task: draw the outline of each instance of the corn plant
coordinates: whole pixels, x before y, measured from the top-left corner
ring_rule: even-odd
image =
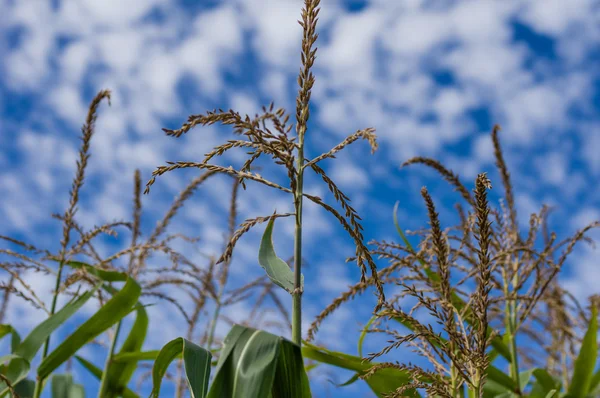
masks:
[[[16,325],[0,324],[0,338],[11,337],[10,354],[2,356],[0,362],[0,397],[10,394],[24,398],[39,397],[52,373],[52,397],[83,397],[82,385],[73,382],[71,374],[53,374],[63,363],[70,365],[73,358],[99,380],[98,397],[134,397],[139,396],[127,387],[138,366],[138,357],[146,337],[149,321],[144,305],[139,300],[144,296],[163,300],[177,308],[188,323],[188,338],[194,338],[199,313],[210,300],[215,300],[218,308],[224,308],[246,297],[258,288],[269,291],[272,284],[261,277],[240,288],[226,291],[227,267],[215,272],[213,259],[207,268],[201,268],[167,245],[177,237],[193,243],[197,240],[177,233],[160,238],[178,210],[200,185],[215,173],[209,172],[195,178],[175,200],[163,218],[144,243],[139,243],[141,208],[141,179],[139,171],[135,172],[133,222],[116,221],[86,231],[76,222],[75,217],[80,190],[83,185],[98,106],[103,99],[110,99],[110,92],[104,89],[91,102],[86,122],[82,128],[83,140],[68,208],[64,215],[55,215],[64,225],[60,251],[57,255],[22,241],[0,234],[0,239],[34,255],[42,255],[40,259],[8,249],[0,249],[0,253],[18,260],[0,262],[0,268],[10,276],[8,283],[1,282],[4,293],[1,315],[5,313],[10,295],[18,296],[48,314],[48,318],[37,326],[22,340]],[[99,300],[100,309],[82,324],[52,351],[49,344],[52,334],[94,296]],[[132,230],[132,240],[129,247],[106,258],[101,258],[92,241],[101,234],[116,236],[114,228],[122,226]],[[49,309],[21,275],[30,270],[55,278],[55,287]],[[108,354],[102,367],[76,354],[79,349],[88,343],[101,343],[95,339],[105,332],[111,332]],[[189,293],[195,305],[191,314],[174,299],[160,289],[165,286],[189,287]],[[157,250],[169,255],[173,266],[154,268],[147,267],[147,257]],[[118,336],[125,332],[122,319],[132,313],[136,316],[124,342],[118,348],[117,343]],[[214,331],[218,318],[218,313],[206,327],[204,340],[215,341]],[[36,370],[36,381],[26,378],[31,369],[31,363],[39,352],[42,361]],[[231,219],[235,219],[235,199],[238,183],[233,184]],[[74,296],[62,308],[58,306],[60,294]],[[113,262],[127,255],[130,259],[126,265],[118,266]],[[91,289],[82,293],[80,289],[73,291],[73,286],[89,285]],[[77,232],[80,236],[69,248],[72,232]],[[91,261],[74,258],[83,255],[90,257]],[[49,263],[58,264],[58,271],[54,270]],[[183,384],[179,383],[178,391],[183,392]],[[113,284],[124,284],[119,290]]]
[[[398,223],[394,208],[394,222],[403,243],[373,241],[373,254],[388,260],[391,265],[378,271],[381,282],[400,285],[404,290],[385,304],[366,325],[358,343],[359,357],[345,355],[350,360],[370,361],[389,353],[402,345],[408,345],[428,360],[434,370],[411,365],[386,362],[351,368],[335,358],[324,358],[324,362],[358,372],[345,385],[364,378],[377,394],[382,393],[369,383],[375,374],[384,370],[394,370],[399,374],[397,387],[386,390],[387,396],[418,396],[419,388],[432,396],[449,397],[515,397],[532,396],[588,397],[597,389],[600,382],[600,370],[594,370],[597,366],[597,301],[592,301],[590,315],[586,317],[580,309],[580,317],[590,324],[587,334],[579,341],[576,336],[576,326],[568,323],[565,300],[569,294],[558,288],[555,278],[578,241],[590,239],[584,234],[600,225],[597,220],[580,230],[572,237],[556,243],[556,234],[547,232],[547,207],[531,217],[529,233],[523,238],[518,227],[512,187],[498,138],[499,126],[495,126],[492,135],[497,165],[503,182],[507,207],[501,202],[501,210],[491,208],[486,195],[492,184],[484,172],[477,177],[473,196],[455,174],[434,159],[418,157],[409,160],[403,165],[422,164],[433,168],[451,183],[473,210],[466,213],[461,205],[457,206],[461,224],[443,231],[433,200],[425,187],[421,191],[428,212],[431,228],[413,232],[420,237],[419,249],[415,249]],[[531,367],[523,372],[517,340],[526,334],[532,336],[540,335],[540,326],[551,328],[551,344],[543,344],[552,367]],[[308,341],[312,340],[321,322],[344,303],[365,291],[375,280],[369,280],[353,286],[330,305],[316,318],[308,332]],[[362,344],[367,333],[381,333],[390,337],[389,344],[379,352],[363,357]],[[418,321],[414,314],[422,308],[442,326],[442,332],[436,332],[431,326]],[[401,309],[401,300],[410,295],[418,303],[408,310]],[[569,342],[571,347],[581,343],[579,355],[572,355],[569,362],[565,346]],[[408,330],[407,335],[394,328],[380,326],[385,319]],[[508,362],[508,372],[493,365],[496,358]],[[541,250],[536,247],[536,238],[541,229],[544,236]],[[555,381],[562,372],[562,387]],[[562,368],[559,374],[555,366],[560,360]],[[543,315],[534,312],[543,305]]]
[[[302,65],[298,81],[300,88],[296,103],[296,137],[290,135],[291,125],[287,126],[288,117],[282,108],[273,113],[273,102],[268,109],[263,106],[263,115],[257,115],[252,121],[248,115],[244,118],[232,109],[228,112],[214,110],[206,115],[191,115],[186,123],[178,130],[163,129],[168,136],[180,137],[199,124],[205,125],[220,122],[226,125],[234,125],[236,134],[246,138],[233,140],[216,147],[206,155],[202,162],[168,162],[168,166],[160,166],[153,173],[153,177],[146,185],[146,194],[157,177],[174,170],[185,168],[193,168],[229,174],[239,179],[245,189],[245,180],[251,180],[292,195],[294,213],[279,214],[275,211],[271,216],[264,216],[246,220],[233,235],[226,249],[217,263],[227,262],[232,254],[236,242],[255,225],[268,221],[259,250],[258,261],[272,282],[292,295],[292,340],[299,348],[301,344],[302,295],[304,288],[301,269],[302,251],[302,211],[304,197],[322,207],[339,221],[356,244],[356,260],[361,270],[361,280],[366,282],[366,269],[368,264],[379,295],[378,309],[384,304],[383,288],[378,279],[376,266],[363,240],[362,229],[357,212],[349,205],[349,199],[327,175],[318,163],[333,156],[348,145],[360,138],[368,140],[373,151],[377,148],[376,137],[372,128],[357,131],[329,151],[311,159],[305,157],[305,137],[309,115],[309,101],[314,78],[310,70],[314,62],[317,49],[311,49],[317,38],[316,29],[319,0],[306,0],[300,23],[303,29],[302,51],[301,55]],[[295,222],[294,249],[294,266],[292,271],[287,263],[276,255],[272,241],[275,218],[294,216]],[[304,171],[311,168],[326,184],[344,211],[344,215],[320,198],[303,192]],[[277,165],[283,166],[287,174],[289,188],[268,179],[252,171],[252,164],[263,155],[271,156]],[[235,148],[248,148],[250,156],[239,170],[210,163],[211,159]],[[183,341],[184,362],[193,360],[185,357],[199,350],[185,350],[191,342]],[[273,396],[285,396],[275,383],[270,391]],[[191,390],[207,392],[205,385],[190,385]],[[266,120],[271,120],[277,133],[273,132],[266,127]],[[295,387],[296,396],[305,396],[302,388]],[[261,397],[265,395],[246,392],[246,397]],[[213,384],[208,396],[216,389],[222,388],[217,384]],[[242,368],[235,366],[233,371],[243,374]],[[303,366],[296,369],[303,374]],[[294,376],[297,381],[305,376]],[[202,353],[205,362],[210,360]],[[155,362],[155,372],[160,363]],[[220,380],[218,369],[216,383]],[[287,383],[287,378],[277,379]],[[257,364],[263,363],[256,357]],[[273,361],[277,361],[277,357],[273,355]]]

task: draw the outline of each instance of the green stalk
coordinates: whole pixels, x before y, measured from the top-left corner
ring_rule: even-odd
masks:
[[[99,390],[98,398],[105,398],[108,391],[108,377],[107,379],[109,367],[112,362],[115,351],[118,338],[121,326],[121,320],[117,324],[113,338],[111,342],[110,350],[106,360]]]
[[[295,228],[294,257],[294,290],[292,294],[292,341],[301,346],[301,318],[302,313],[301,300],[302,296],[301,273],[302,249],[302,215],[303,193],[304,150],[304,134],[306,129],[306,125],[300,125],[298,133],[298,143],[299,141],[297,164],[297,170],[298,174],[296,188],[294,195],[295,215],[295,219],[296,223]]]
[[[53,297],[50,312],[50,317],[55,314],[56,310],[58,295],[59,290],[62,277],[62,272],[64,267],[65,261],[63,257],[59,264]],[[34,398],[40,398],[45,383],[45,379],[37,379],[34,390]],[[47,357],[49,349],[50,339],[49,335],[44,344],[44,346],[41,361],[43,361]]]
[[[523,396],[522,395],[519,377],[518,356],[517,350],[516,335],[517,314],[516,309],[516,298],[508,300],[507,301],[505,309],[506,328],[508,335],[508,343],[511,356],[511,362],[510,373],[511,377],[515,382],[519,396]],[[516,270],[512,280],[512,285],[513,289],[518,285]],[[506,287],[506,295],[508,298],[508,287]],[[514,290],[513,293],[517,293]]]
[[[219,316],[221,308],[221,298],[223,290],[224,289],[220,289],[218,293],[216,305],[212,320],[211,321],[210,331],[206,345],[207,349],[210,351],[214,338],[216,328],[217,320]]]

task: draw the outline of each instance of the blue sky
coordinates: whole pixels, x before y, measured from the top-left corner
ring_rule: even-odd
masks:
[[[322,1],[317,28],[318,38],[307,140],[307,157],[318,156],[357,130],[374,127],[381,147],[373,156],[365,142],[357,142],[321,165],[352,201],[364,221],[366,239],[396,240],[391,215],[395,201],[399,201],[402,227],[413,230],[428,224],[419,189],[426,184],[446,225],[455,220],[453,204],[461,199],[439,176],[417,165],[401,170],[398,166],[414,155],[434,157],[460,175],[469,188],[480,171],[487,171],[494,185],[490,198],[496,204],[501,191],[489,134],[494,123],[502,125],[500,137],[512,176],[521,226],[545,203],[556,206],[549,224],[563,238],[600,216],[600,129],[600,80],[599,76],[600,2],[589,0],[510,1]],[[134,169],[140,168],[144,184],[156,167],[168,161],[198,161],[209,149],[233,137],[230,126],[199,126],[181,138],[166,137],[161,128],[178,128],[191,115],[222,107],[253,116],[272,101],[294,118],[302,29],[299,24],[302,0],[165,1],[161,0],[102,1],[0,1],[0,233],[34,242],[40,247],[57,251],[62,227],[50,214],[65,212],[80,142],[80,129],[92,98],[100,89],[112,90],[112,107],[101,104],[77,218],[86,229],[118,219],[129,219]],[[332,216],[309,204],[305,205],[305,253],[311,267],[305,271],[305,328],[332,299],[360,278],[355,264],[343,261],[354,252],[351,241]],[[198,246],[181,245],[183,253],[202,262],[197,250],[217,255],[222,245],[231,180],[223,175],[201,189],[185,205],[168,230],[202,237]],[[369,293],[339,309],[321,328],[316,342],[355,354],[358,330],[368,319],[376,299]],[[196,172],[187,170],[160,177],[143,200],[142,232],[147,235]],[[598,292],[597,252],[583,244],[572,256],[560,280],[580,298]],[[239,220],[293,209],[289,198],[249,182],[247,191],[241,193]],[[240,240],[233,261],[232,287],[262,273],[256,259],[262,227]],[[165,303],[151,308],[151,320],[161,327],[152,329],[145,348],[153,349],[180,335],[184,321]],[[327,392],[327,377],[342,382],[347,373],[334,372],[318,376],[313,396],[371,396],[363,383]],[[14,298],[6,321],[17,323],[25,334],[43,315]],[[277,221],[275,247],[282,258],[292,255],[293,220]],[[108,256],[128,244],[129,236],[96,241],[101,253]],[[26,280],[48,301],[53,282],[32,273]],[[308,177],[305,190],[334,202],[318,178]],[[85,382],[91,397],[97,386],[82,369],[75,367],[76,378]],[[239,304],[226,314],[234,319],[242,319],[249,306]],[[240,165],[244,155],[241,150],[218,163]],[[99,364],[104,362],[103,350],[90,349],[85,353]],[[374,351],[382,342],[375,339],[366,343],[366,352]],[[266,169],[260,173],[282,181],[283,174]]]

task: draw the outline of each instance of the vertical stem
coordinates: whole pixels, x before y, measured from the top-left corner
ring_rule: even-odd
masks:
[[[102,398],[107,396],[108,388],[108,373],[109,367],[112,362],[112,358],[113,358],[121,326],[120,320],[117,324],[114,335],[112,339],[110,349],[105,364],[98,395],[98,398]]]
[[[59,290],[62,277],[62,273],[64,266],[65,261],[63,257],[59,264],[56,280],[54,292],[49,317],[55,314],[56,310],[58,295]],[[45,380],[43,379],[37,379],[34,390],[34,398],[40,398]],[[47,356],[49,348],[50,341],[50,337],[49,335],[45,341],[41,360],[43,361]]]
[[[220,313],[221,307],[221,293],[223,292],[219,292],[218,298],[212,320],[211,321],[210,331],[206,345],[207,349],[210,351],[212,343],[213,343],[216,327],[217,321]]]
[[[298,134],[299,145],[297,155],[297,170],[298,174],[297,179],[296,190],[294,194],[295,218],[295,229],[294,258],[294,291],[292,294],[292,341],[301,346],[301,327],[302,313],[301,300],[302,296],[301,275],[302,247],[302,215],[303,193],[304,149],[304,134],[306,129],[306,125],[301,125]]]
[[[508,347],[511,354],[511,361],[510,374],[516,385],[518,391],[518,395],[522,396],[519,377],[518,356],[516,338],[516,323],[517,319],[516,306],[516,297],[507,300],[505,312],[506,325],[509,341],[508,340],[509,347]],[[516,270],[514,273],[512,280],[513,293],[515,296],[517,292],[513,289],[517,287],[518,280]],[[506,287],[506,296],[508,299],[508,287]]]
[[[450,370],[451,376],[451,397],[456,398],[458,395],[458,391],[457,387],[458,375],[456,369],[456,368],[453,362],[452,361],[450,366],[451,366]],[[455,351],[453,345],[454,345],[452,341],[451,343],[451,349],[454,353]]]

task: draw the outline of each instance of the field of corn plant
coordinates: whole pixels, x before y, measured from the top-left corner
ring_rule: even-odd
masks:
[[[501,126],[490,126],[490,140],[500,180],[494,181],[482,170],[473,181],[465,181],[436,159],[424,157],[403,158],[403,166],[431,168],[457,194],[457,225],[443,225],[439,203],[424,186],[419,193],[427,216],[419,230],[409,232],[399,223],[398,202],[389,218],[397,232],[396,240],[366,241],[361,218],[350,199],[320,165],[357,141],[366,141],[373,153],[379,148],[374,127],[358,129],[322,155],[308,156],[307,144],[310,98],[315,79],[311,70],[316,62],[319,0],[305,0],[300,22],[303,32],[294,123],[284,109],[268,105],[255,117],[220,109],[192,115],[176,129],[163,128],[165,134],[181,141],[210,124],[232,125],[234,135],[216,146],[197,148],[197,152],[206,154],[195,161],[171,161],[158,165],[145,185],[139,170],[132,176],[132,213],[128,221],[115,221],[87,230],[76,217],[94,141],[96,118],[100,108],[111,103],[111,90],[102,90],[90,101],[68,203],[63,213],[52,215],[63,226],[59,252],[51,252],[30,240],[1,234],[0,323],[15,297],[46,313],[26,334],[20,322],[0,324],[0,338],[8,342],[0,360],[0,397],[41,398],[85,398],[85,389],[71,369],[78,365],[97,380],[97,397],[139,397],[144,386],[151,386],[150,397],[171,396],[164,392],[168,383],[174,396],[202,398],[311,398],[311,377],[322,369],[337,368],[352,372],[352,376],[335,388],[335,396],[348,396],[351,383],[367,383],[372,397],[491,397],[573,398],[600,397],[600,370],[598,356],[598,314],[600,295],[581,303],[558,283],[558,276],[579,241],[590,241],[589,231],[600,226],[600,221],[593,222],[571,236],[561,237],[548,229],[549,206],[531,215],[528,228],[519,225],[511,177],[502,149]],[[303,294],[313,288],[303,281],[309,267],[303,260],[303,206],[308,202],[321,208],[351,240],[356,253],[346,261],[356,263],[361,277],[311,320],[303,312]],[[206,254],[203,264],[190,260],[176,249],[178,240],[194,246],[200,238],[167,232],[170,222],[198,188],[208,187],[219,174],[229,179],[228,222],[221,252]],[[377,295],[370,320],[362,320],[356,353],[339,352],[314,341],[324,320],[369,290]],[[189,167],[199,173],[173,201],[171,206],[151,231],[142,231],[142,194],[152,197],[169,175]],[[248,184],[285,193],[293,212],[281,212],[273,205],[272,212],[241,221],[237,214]],[[257,228],[262,235],[252,266],[261,267],[262,276],[231,288],[231,263],[243,235]],[[146,340],[149,330],[161,327],[147,309],[158,305],[177,312],[188,326],[179,337],[162,346],[147,348]],[[130,234],[130,247],[102,257],[93,245],[99,236],[116,236],[119,229]],[[281,259],[273,242],[276,231],[293,220],[293,257]],[[52,281],[53,291],[50,302],[21,276],[29,271]],[[252,299],[253,306],[245,322],[232,322],[223,315],[228,308]],[[330,201],[305,191],[304,182],[308,174],[319,179]],[[230,151],[246,152],[241,168],[219,165],[217,160]],[[417,364],[388,358],[405,347],[424,359]],[[365,353],[363,343],[375,336],[385,336],[386,343],[377,352]],[[90,359],[90,347],[103,350],[103,363]],[[491,190],[503,193],[498,207],[487,198]],[[164,253],[162,266],[149,265],[150,257]],[[68,325],[68,335],[59,341],[55,331]],[[193,305],[182,304],[178,294],[187,294]],[[219,325],[228,329],[225,338],[219,338]],[[85,316],[84,322],[72,323],[76,314]],[[311,324],[303,335],[302,320]],[[262,317],[268,311],[275,314],[267,320]],[[267,332],[275,327],[282,333]]]

